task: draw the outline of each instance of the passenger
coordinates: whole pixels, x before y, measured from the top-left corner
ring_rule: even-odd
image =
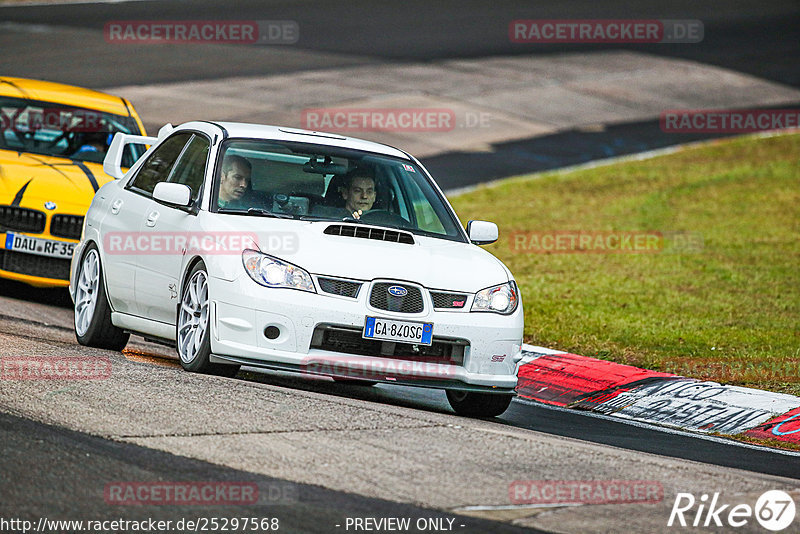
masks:
[[[356,171],[354,174],[350,175],[341,190],[348,216],[359,219],[363,213],[372,209],[374,203],[376,198],[376,185],[373,177],[365,173]]]
[[[251,207],[251,203],[248,202],[248,195],[251,190],[251,179],[252,165],[249,160],[241,156],[232,155],[225,157],[222,164],[218,200],[218,206],[226,208],[237,209],[241,208],[244,209]]]
[[[108,147],[107,142],[109,136],[109,132],[90,132],[85,135],[82,141],[82,145],[69,157],[76,159],[97,162],[102,162]]]

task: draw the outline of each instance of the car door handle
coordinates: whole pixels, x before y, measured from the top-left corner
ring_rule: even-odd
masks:
[[[112,204],[110,210],[112,214],[118,214],[124,202],[120,199],[116,199]]]
[[[156,211],[152,211],[148,216],[146,220],[146,225],[150,227],[156,226],[155,225],[159,217],[160,213]]]

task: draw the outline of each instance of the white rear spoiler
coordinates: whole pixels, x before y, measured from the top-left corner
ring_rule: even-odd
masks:
[[[152,145],[172,132],[173,128],[171,124],[167,124],[159,130],[158,137],[145,136],[126,134],[119,132],[115,134],[103,162],[103,170],[109,175],[116,179],[120,179],[125,175],[121,167],[123,154],[125,145],[134,143],[139,144]]]

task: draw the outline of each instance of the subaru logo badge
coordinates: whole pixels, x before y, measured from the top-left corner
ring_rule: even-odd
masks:
[[[402,297],[408,294],[407,290],[404,287],[395,285],[391,286],[387,289],[388,293],[396,297]]]
[[[47,210],[53,210],[56,208],[56,204],[54,202],[50,201],[49,201],[45,203],[44,206]]]

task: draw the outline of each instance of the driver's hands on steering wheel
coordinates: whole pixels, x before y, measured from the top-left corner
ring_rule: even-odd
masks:
[[[363,210],[357,210],[353,212],[352,213],[352,217],[356,219],[360,219],[362,214],[363,214]]]

